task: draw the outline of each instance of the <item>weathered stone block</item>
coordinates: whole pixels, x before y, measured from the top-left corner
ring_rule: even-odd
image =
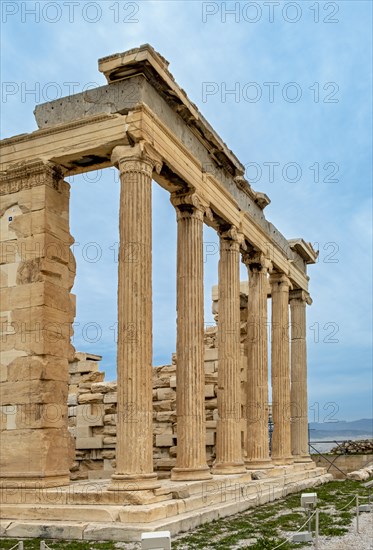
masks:
[[[48,209],[45,208],[37,211],[26,212],[19,216],[15,216],[13,220],[10,224],[10,228],[19,236],[28,237],[44,233],[48,233],[67,244],[68,244],[71,239],[69,228],[69,220],[60,216]]]
[[[170,388],[158,388],[156,394],[157,392],[157,399],[158,401],[167,400],[171,400],[176,399],[176,392]]]
[[[77,439],[81,439],[88,438],[92,437],[92,430],[90,426],[83,426],[77,425],[76,430],[76,435]]]
[[[115,424],[114,426],[105,426],[103,430],[103,434],[106,435],[112,436],[116,436],[117,432],[117,428]]]
[[[166,387],[166,388],[170,386],[170,376],[164,376],[166,375],[159,377],[154,377],[153,375],[153,387],[154,389]]]
[[[67,338],[58,334],[43,330],[39,330],[30,332],[24,332],[22,331],[11,334],[8,334],[2,338],[2,351],[23,351],[27,355],[51,355],[60,358],[69,359],[73,349]]]
[[[113,450],[103,450],[102,453],[102,458],[105,459],[111,460],[115,458],[115,451]]]
[[[104,423],[104,405],[101,403],[91,403],[81,404],[76,407],[77,425],[82,426],[102,426]]]
[[[79,449],[94,449],[101,448],[103,445],[103,440],[102,436],[94,436],[96,437],[78,438],[77,437],[76,444],[76,448]]]
[[[205,398],[211,398],[215,397],[214,385],[212,384],[208,384],[206,385],[205,386]]]
[[[207,431],[206,434],[206,445],[215,445],[215,432],[211,431]]]
[[[36,282],[28,284],[23,284],[0,290],[1,299],[3,310],[7,309],[12,311],[19,308],[24,309],[26,304],[30,307],[47,306],[64,312],[69,312],[70,308],[70,303],[69,290],[45,280],[45,282]]]
[[[104,436],[103,439],[103,444],[107,446],[115,446],[116,444],[116,437],[106,436]]]
[[[205,371],[206,375],[209,374],[211,374],[215,372],[215,362],[208,361],[210,362],[205,362]]]
[[[105,414],[104,417],[104,424],[107,425],[116,425],[117,423],[117,414]]]
[[[71,374],[80,373],[85,373],[94,372],[98,371],[99,365],[98,361],[74,360],[76,361],[71,362],[69,366],[69,371]]]
[[[102,403],[103,401],[103,394],[101,393],[87,393],[83,394],[80,394],[78,398],[78,403],[80,404],[93,403]]]
[[[166,411],[164,412],[160,412],[156,413],[156,420],[159,422],[172,422],[176,421],[176,412],[174,411]]]
[[[76,393],[69,393],[68,396],[68,405],[77,405],[78,401],[78,397]]]
[[[172,434],[173,433],[172,426],[171,424],[161,423],[159,424],[153,425],[153,434],[158,435],[168,434]]]
[[[173,435],[168,434],[164,434],[162,435],[156,435],[155,438],[155,442],[157,447],[170,447],[174,445],[174,443],[175,439]]]
[[[175,466],[176,462],[176,458],[162,458],[157,460],[157,468],[162,470],[169,470],[173,468]]]
[[[206,429],[215,430],[216,430],[217,422],[216,420],[209,420],[211,421],[206,421]]]
[[[218,359],[218,350],[217,348],[214,348],[210,349],[205,349],[204,360],[207,361],[217,361]]]
[[[106,403],[110,404],[111,403],[117,403],[117,393],[115,392],[111,393],[108,393],[104,395],[103,402]]]
[[[117,388],[117,383],[115,382],[99,382],[97,383],[93,383],[91,388],[93,393],[101,393],[105,394],[111,392],[116,392]]]
[[[20,357],[11,362],[8,367],[9,381],[34,380],[47,380],[61,382],[65,384],[68,382],[68,360],[64,357],[58,357],[46,354],[42,356],[36,356]],[[75,349],[69,343],[68,347],[68,351]]]
[[[69,311],[62,311],[58,309],[47,306],[42,306],[30,307],[25,303],[25,307],[16,309],[11,314],[11,318],[12,326],[15,327],[15,332],[28,332],[44,330],[51,334],[50,338],[53,339],[56,334],[69,340],[71,333],[71,324],[74,319]]]
[[[7,382],[3,382],[1,386],[0,399],[0,405],[28,404],[51,403],[67,407],[67,386],[65,382],[55,381],[25,380],[27,381]]]
[[[172,404],[173,402],[169,400],[165,401],[154,401],[153,404],[153,411],[159,412],[160,411],[168,411],[172,409]]]
[[[7,478],[7,476],[15,475],[14,482],[19,483],[24,479],[27,484],[27,479],[40,477],[40,482],[41,486],[48,486],[48,477],[53,478],[61,477],[61,484],[67,483],[68,479],[70,444],[70,438],[67,429],[49,428],[43,429],[19,429],[3,432],[1,437],[0,456],[0,470],[2,478]]]

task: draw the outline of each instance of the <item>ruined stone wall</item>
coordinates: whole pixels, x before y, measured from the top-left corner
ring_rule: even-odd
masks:
[[[117,389],[116,382],[104,382],[105,373],[99,371],[100,356],[81,353],[77,353],[74,361],[70,363],[70,381],[68,403],[68,415],[69,431],[75,439],[76,447],[75,461],[71,469],[72,480],[103,478],[109,478],[115,467],[116,428],[117,410]],[[171,365],[159,366],[153,368],[153,450],[154,466],[160,477],[167,477],[176,460],[177,429],[176,422],[176,357],[174,353]],[[206,453],[208,465],[212,465],[215,457],[216,424],[217,418],[217,372],[218,366],[217,325],[206,327],[205,336],[205,400],[206,422]],[[243,407],[245,390],[245,356],[243,343],[246,335],[247,296],[243,282],[241,296],[241,386],[242,390],[241,405]],[[213,311],[216,322],[218,318],[218,299],[216,286],[213,290]],[[245,424],[243,419],[241,427],[243,446],[245,439]]]
[[[75,361],[70,364],[70,385],[68,401],[68,416],[69,430],[75,440],[76,446],[75,460],[71,470],[71,479],[89,479],[109,477],[115,467],[117,403],[116,382],[104,382],[104,372],[99,372],[99,356],[78,353]],[[160,477],[168,475],[171,468],[175,465],[177,436],[176,419],[176,363],[153,368],[153,447],[154,466]],[[216,422],[217,416],[217,348],[210,348],[205,351],[205,399],[206,421],[206,451],[208,463],[211,465],[215,457]]]
[[[337,456],[328,454],[326,456],[314,454],[310,456],[317,466],[326,468],[328,473],[332,474],[335,479],[345,479],[348,473],[365,468],[369,466],[373,468],[373,453],[368,454],[361,454],[341,455]]]

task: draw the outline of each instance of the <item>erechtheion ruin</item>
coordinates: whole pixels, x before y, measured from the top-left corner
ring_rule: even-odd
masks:
[[[306,307],[309,303],[307,265],[316,262],[317,254],[302,238],[288,240],[265,218],[264,209],[270,203],[266,194],[254,191],[244,176],[243,166],[172,78],[167,61],[149,45],[98,60],[108,85],[37,106],[35,112],[38,130],[1,141],[1,467],[1,537],[47,536],[60,538],[138,540],[141,532],[167,528],[174,533],[324,481],[330,477],[310,460],[308,453],[306,328]],[[119,170],[121,182],[119,228],[117,399],[115,468],[107,479],[70,479],[70,469],[75,457],[74,440],[68,431],[68,396],[69,365],[76,360],[70,334],[75,312],[75,297],[71,292],[75,275],[75,262],[70,247],[74,241],[69,231],[69,188],[64,177],[113,166]],[[168,191],[177,218],[177,335],[175,392],[176,396],[175,434],[176,460],[168,476],[153,467],[153,397],[154,371],[152,364],[152,179]],[[203,223],[216,228],[220,241],[217,338],[214,351],[217,355],[214,460],[209,464],[206,457],[204,292],[203,285]],[[242,355],[239,262],[244,261],[248,272],[246,341]],[[106,447],[101,435],[89,442],[89,423],[75,435],[81,449]],[[273,435],[270,453],[268,433],[269,357],[271,365]],[[267,302],[270,298],[272,313],[270,346],[267,333]],[[242,372],[246,381],[242,400]],[[79,406],[90,401],[81,397]]]

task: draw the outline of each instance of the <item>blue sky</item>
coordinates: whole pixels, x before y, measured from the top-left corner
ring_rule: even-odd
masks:
[[[309,419],[322,422],[333,413],[336,420],[372,417],[371,383],[372,379],[372,294],[371,290],[372,224],[372,99],[371,95],[372,7],[371,1],[307,2],[202,2],[198,1],[88,2],[2,2],[2,138],[37,129],[33,114],[34,105],[88,88],[106,83],[97,69],[97,58],[150,42],[170,63],[170,71],[247,169],[247,176],[256,190],[267,193],[272,201],[265,214],[287,238],[302,237],[321,250],[318,264],[309,267],[310,290],[314,303],[308,310],[309,405],[320,414]],[[114,169],[71,178],[71,231],[74,237],[78,271],[74,291],[78,296],[74,343],[79,350],[102,354],[108,380],[115,378],[116,267],[115,249],[118,238],[119,181]],[[175,300],[176,230],[175,215],[166,192],[154,183],[153,202],[153,240],[154,364],[168,364],[175,347]],[[218,242],[215,232],[205,229],[205,323],[211,323],[211,286],[217,282]]]

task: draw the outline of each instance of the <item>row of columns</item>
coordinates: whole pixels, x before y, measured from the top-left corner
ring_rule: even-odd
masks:
[[[216,443],[216,459],[212,470],[214,474],[244,473],[248,469],[290,463],[295,459],[308,460],[305,306],[308,295],[302,291],[291,291],[290,307],[296,331],[292,331],[290,370],[288,330],[290,280],[286,275],[271,271],[272,321],[271,355],[272,359],[272,394],[274,431],[270,458],[268,439],[268,363],[267,316],[268,274],[272,266],[262,253],[244,253],[242,258],[248,269],[249,287],[247,351],[247,399],[245,415],[247,422],[246,457],[242,456],[241,434],[240,287],[240,263],[243,238],[233,226],[220,229],[218,359],[218,413]],[[153,171],[161,169],[161,157],[147,143],[140,143],[131,148],[119,146],[113,150],[112,161],[120,170],[121,189],[120,202],[120,248],[118,282],[118,425],[116,470],[112,477],[110,490],[154,489],[160,485],[153,470],[152,445],[152,238],[151,188]],[[174,195],[170,198],[177,212],[177,381],[176,394],[177,416],[177,460],[171,475],[173,480],[204,480],[212,477],[206,462],[205,431],[204,375],[203,225],[206,207],[196,194]]]

